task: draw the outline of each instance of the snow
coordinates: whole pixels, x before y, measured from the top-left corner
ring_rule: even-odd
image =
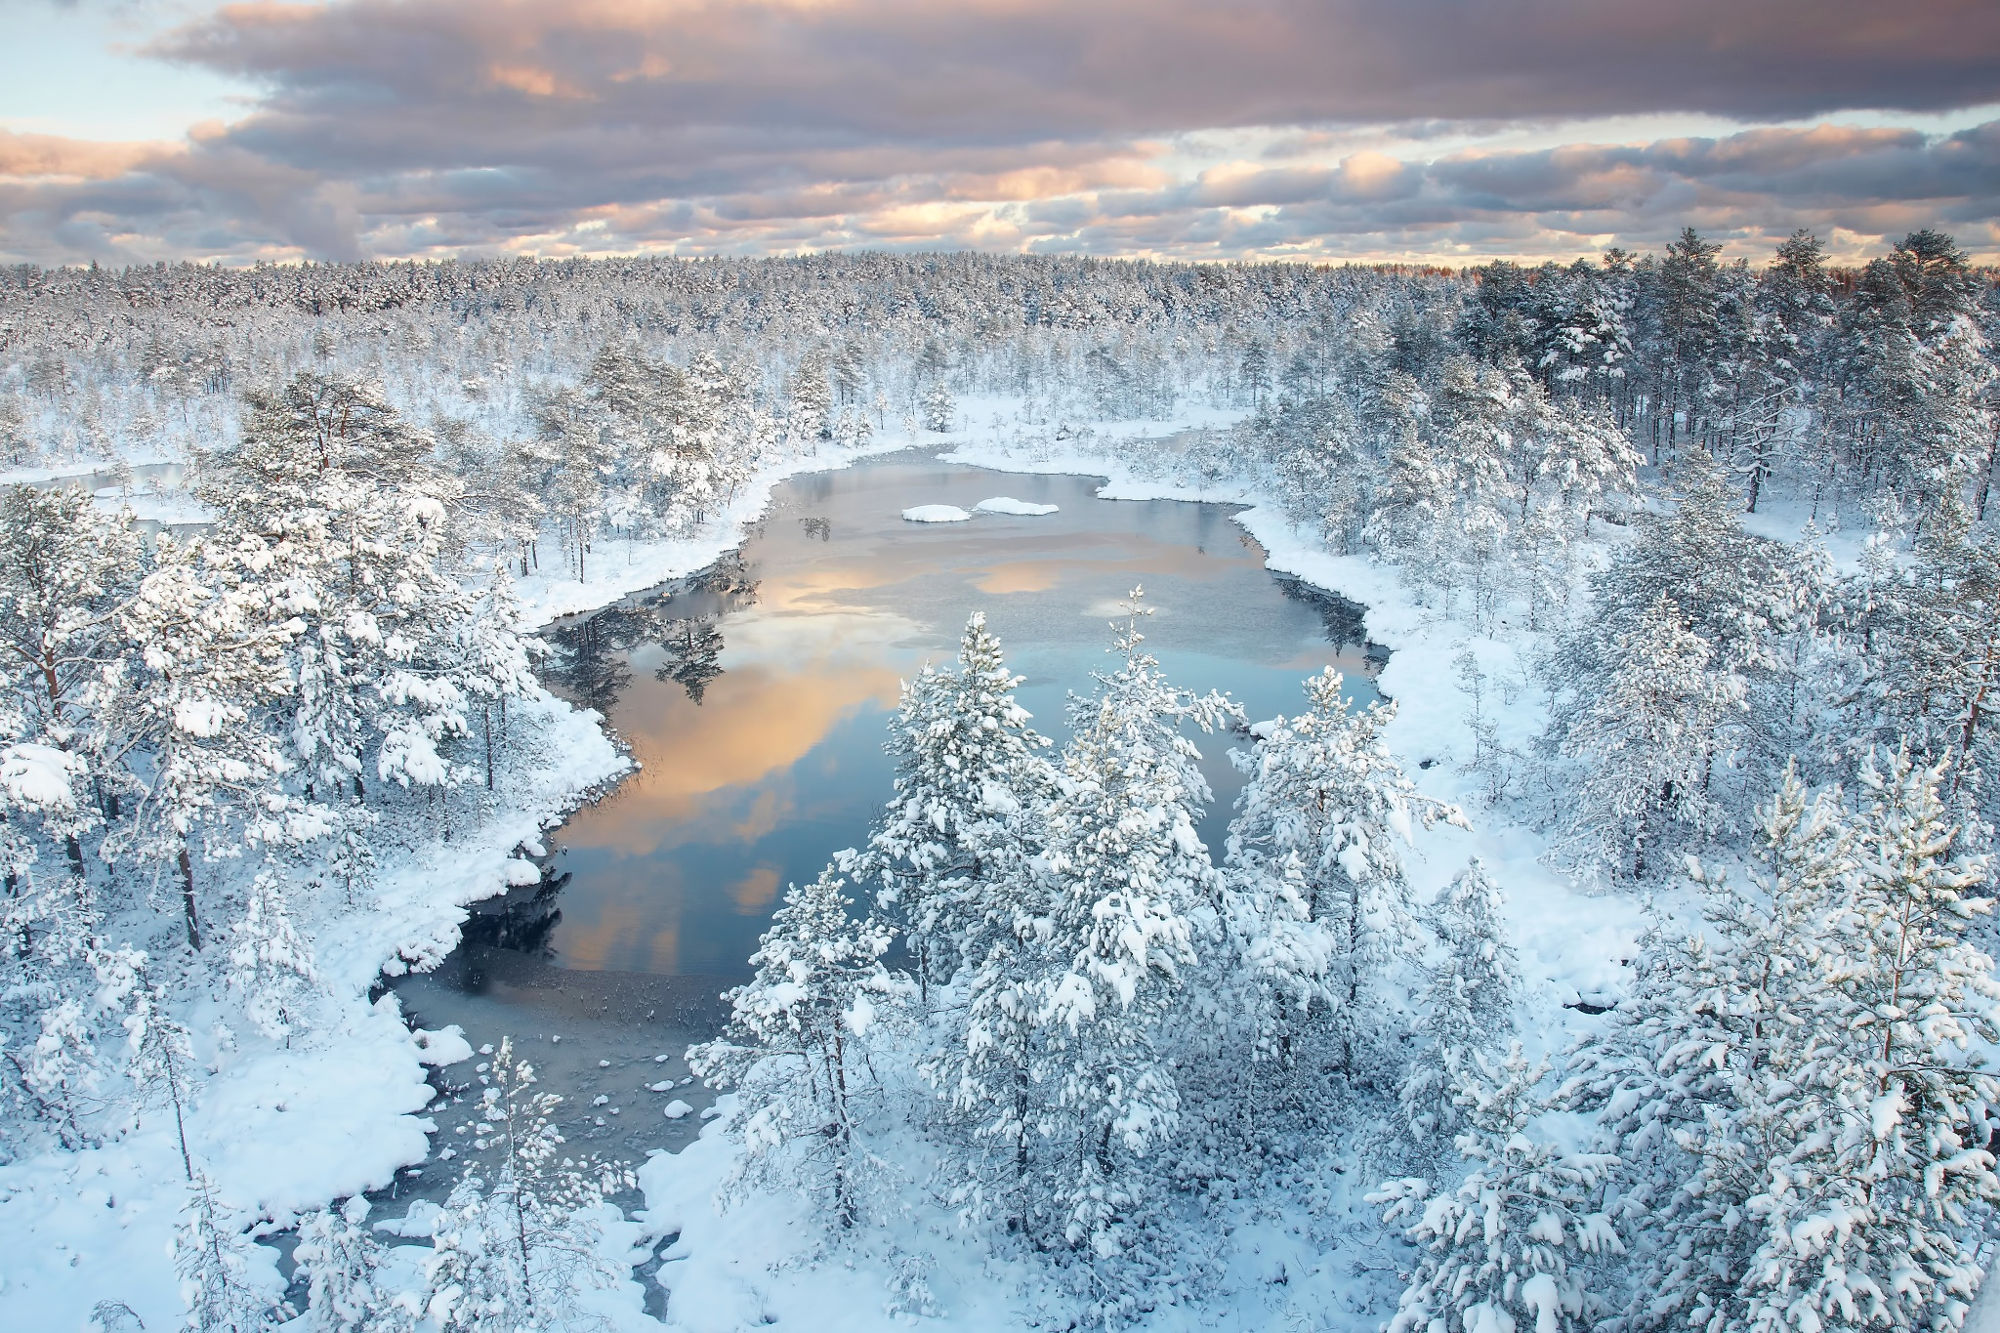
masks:
[[[413,1028],[411,1035],[422,1054],[420,1058],[424,1064],[434,1066],[448,1066],[471,1058],[473,1052],[460,1027],[456,1024],[434,1031]]]
[[[972,516],[969,512],[956,506],[940,504],[931,504],[907,508],[901,511],[901,517],[907,521],[919,523],[951,523],[968,521]]]
[[[82,771],[82,764],[72,756],[55,748],[33,743],[17,743],[0,752],[0,787],[12,802],[34,809],[47,810],[70,810],[76,805],[70,779]]]
[[[543,693],[518,702],[520,745],[499,773],[501,799],[476,826],[383,859],[372,904],[311,925],[312,945],[328,995],[310,1031],[289,1049],[239,1037],[236,1044],[196,1048],[214,1071],[188,1118],[189,1146],[214,1179],[221,1198],[244,1220],[260,1215],[283,1224],[326,1201],[389,1186],[403,1168],[424,1162],[430,1151],[426,1064],[470,1057],[450,1029],[420,1038],[407,1028],[395,996],[367,999],[379,976],[434,964],[454,948],[467,905],[505,889],[514,849],[557,821],[587,793],[628,765],[601,728],[601,719]],[[100,1300],[123,1300],[152,1328],[178,1328],[182,1318],[178,1281],[167,1249],[186,1192],[170,1115],[153,1110],[124,1139],[76,1152],[50,1154],[0,1166],[0,1234],[26,1241],[5,1264],[5,1299],[12,1328],[80,1328]],[[259,1245],[252,1256],[275,1274],[277,1251]]]
[[[1058,512],[1059,506],[1052,504],[1041,504],[1020,500],[1006,496],[984,499],[974,506],[974,512],[1004,515],[1033,516],[1045,515]]]
[[[679,1120],[692,1113],[694,1109],[690,1103],[680,1099],[673,1099],[663,1109],[663,1116],[669,1120]]]

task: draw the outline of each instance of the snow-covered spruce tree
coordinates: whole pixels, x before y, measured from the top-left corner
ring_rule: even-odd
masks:
[[[1030,728],[1031,715],[1017,704],[1012,692],[1023,679],[1006,668],[997,637],[986,628],[983,613],[972,614],[961,638],[956,671],[926,665],[914,680],[906,682],[885,748],[896,764],[895,793],[847,873],[879,885],[878,905],[900,917],[922,999],[927,1004],[931,984],[949,981],[959,965],[959,948],[977,948],[986,910],[987,881],[1012,877],[1032,851],[1027,834],[1050,790],[1054,774],[1043,752],[1051,743]]]
[[[1409,845],[1418,827],[1466,823],[1459,811],[1418,791],[1389,752],[1381,734],[1395,715],[1395,704],[1379,701],[1357,711],[1342,694],[1343,677],[1331,667],[1304,683],[1310,711],[1274,721],[1253,749],[1234,756],[1249,777],[1230,828],[1227,856],[1231,952],[1253,992],[1254,1045],[1261,1057],[1300,1066],[1308,1084],[1334,1074],[1351,1084],[1394,1083],[1392,1049],[1406,1029],[1394,985],[1416,960],[1421,946],[1399,847]]]
[[[854,1225],[860,1208],[857,1175],[865,1160],[856,1135],[868,1078],[864,1045],[881,1009],[899,1002],[898,986],[881,964],[893,931],[877,921],[857,922],[849,916],[843,881],[830,866],[811,884],[791,887],[750,961],[756,970],[751,981],[730,991],[731,1017],[723,1037],[687,1050],[689,1068],[711,1086],[738,1089],[739,1106],[735,1126],[745,1146],[744,1181],[759,1175],[826,1198],[842,1228]]]
[[[300,1221],[294,1258],[307,1283],[308,1299],[303,1315],[304,1327],[314,1333],[416,1333],[421,1312],[415,1293],[400,1293],[387,1289],[381,1275],[385,1248],[366,1225],[369,1203],[358,1194],[339,1204],[311,1213]]]
[[[1442,948],[1442,958],[1431,966],[1417,1000],[1416,1047],[1397,1092],[1407,1130],[1420,1147],[1442,1147],[1461,1127],[1453,1091],[1458,1074],[1473,1053],[1491,1048],[1514,1028],[1519,966],[1505,931],[1502,895],[1476,857],[1449,884],[1425,914],[1425,922]]]
[[[1679,606],[1662,592],[1645,615],[1615,637],[1604,691],[1584,703],[1563,734],[1562,753],[1585,764],[1582,782],[1566,820],[1568,836],[1582,859],[1643,879],[1650,856],[1681,841],[1710,837],[1729,827],[1729,811],[1715,789],[1718,760],[1726,764],[1746,692],[1745,682],[1719,659],[1715,645],[1685,624]]]
[[[1434,1329],[1486,1333],[1531,1327],[1539,1333],[1584,1333],[1613,1307],[1593,1282],[1592,1262],[1623,1247],[1598,1198],[1616,1160],[1606,1155],[1571,1151],[1535,1136],[1530,1124],[1550,1107],[1540,1090],[1549,1066],[1531,1065],[1516,1042],[1504,1062],[1496,1064],[1475,1052],[1456,1089],[1467,1125],[1456,1144],[1472,1168],[1455,1190],[1438,1192],[1426,1178],[1389,1181],[1368,1200],[1385,1206],[1384,1221],[1405,1224],[1405,1236],[1422,1251],[1388,1333],[1431,1333]]]
[[[493,1153],[490,1173],[462,1178],[447,1199],[433,1235],[433,1253],[426,1265],[427,1292],[422,1310],[441,1333],[551,1333],[576,1327],[582,1290],[609,1286],[629,1273],[600,1254],[602,1232],[592,1216],[610,1187],[631,1185],[630,1177],[591,1161],[560,1156],[564,1140],[552,1120],[560,1095],[538,1091],[532,1066],[516,1057],[508,1037],[495,1055],[490,1082],[482,1089],[476,1148]]]
[[[251,1262],[254,1246],[228,1215],[206,1173],[198,1168],[188,1186],[188,1195],[173,1242],[172,1251],[186,1314],[185,1328],[194,1333],[257,1333],[278,1324],[288,1315],[254,1277]]]
[[[1211,793],[1183,724],[1208,731],[1242,713],[1220,693],[1200,696],[1174,688],[1140,644],[1141,589],[1133,589],[1130,614],[1111,648],[1125,659],[1114,673],[1099,676],[1096,694],[1071,704],[1072,739],[1061,754],[1058,791],[1047,811],[1044,862],[1051,897],[1045,931],[1048,973],[1035,981],[1041,1039],[1030,1081],[1037,1093],[1036,1210],[1029,1223],[1036,1238],[1107,1258],[1120,1252],[1128,1225],[1160,1187],[1159,1158],[1179,1119],[1180,1094],[1174,1070],[1174,1045],[1184,1036],[1167,1030],[1197,960],[1197,944],[1217,939],[1223,883],[1195,829]]]

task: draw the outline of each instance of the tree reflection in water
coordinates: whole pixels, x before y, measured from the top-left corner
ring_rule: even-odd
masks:
[[[631,681],[630,659],[637,649],[656,646],[665,657],[655,679],[680,683],[694,703],[701,703],[708,685],[722,674],[720,659],[725,641],[715,622],[732,611],[754,602],[759,584],[737,551],[708,568],[656,591],[553,626],[546,635],[556,655],[544,674],[552,687],[571,700],[607,714]]]

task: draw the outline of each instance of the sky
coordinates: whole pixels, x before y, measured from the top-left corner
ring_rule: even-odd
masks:
[[[961,249],[1182,259],[1467,263],[1657,250],[1688,224],[1754,260],[1799,226],[1815,231],[1837,259],[1862,259],[1921,226],[1946,229],[1980,262],[2000,264],[2000,5],[1988,0],[615,0],[0,0],[0,262],[37,264],[631,254],[756,255],[831,249]]]

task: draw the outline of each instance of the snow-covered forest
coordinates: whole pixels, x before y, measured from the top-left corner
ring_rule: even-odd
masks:
[[[1939,232],[1919,231],[1860,270],[1831,268],[1808,233],[1747,264],[1690,229],[1663,254],[1457,271],[949,256],[0,270],[0,600],[0,1237],[0,1300],[40,1327],[369,1330],[728,1327],[815,1319],[815,1327],[1218,1327],[1492,1332],[1964,1327],[1995,1235],[2000,986],[1990,954],[2000,776],[2000,515],[1991,504],[2000,404],[2000,286]],[[409,1027],[377,981],[448,953],[467,904],[536,878],[544,831],[622,768],[611,738],[541,684],[542,625],[722,555],[780,477],[918,444],[997,466],[1108,475],[1118,494],[1236,501],[1276,566],[1359,600],[1392,656],[1383,702],[1359,706],[1329,670],[1277,719],[1177,687],[1144,646],[1149,603],[1136,589],[1096,681],[1077,681],[1064,732],[1020,709],[1004,648],[971,607],[958,656],[908,680],[886,743],[898,773],[870,837],[784,896],[722,1030],[687,1062],[722,1097],[697,1144],[630,1169],[569,1150],[526,1059]],[[427,1141],[425,1067],[455,1066],[483,1099],[477,1148]],[[364,1197],[426,1158],[463,1175],[420,1222]],[[1247,780],[1221,847],[1195,833],[1213,797],[1195,759],[1228,747]]]

